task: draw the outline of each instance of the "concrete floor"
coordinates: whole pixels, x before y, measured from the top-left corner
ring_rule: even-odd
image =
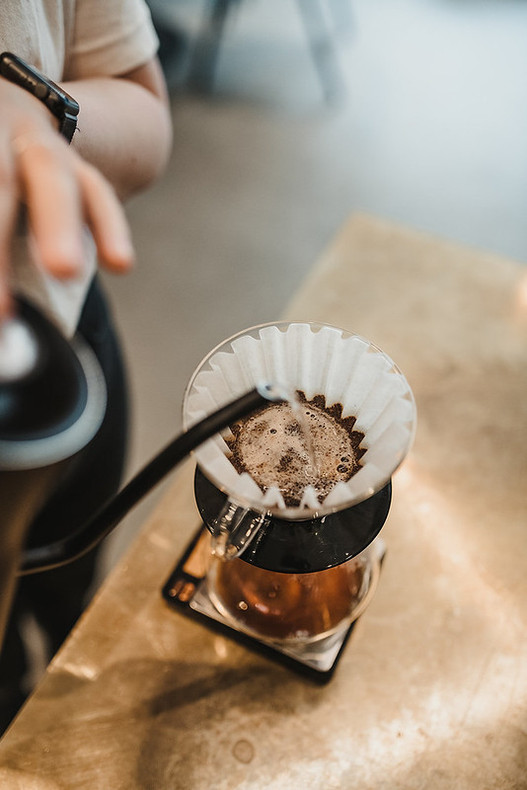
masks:
[[[164,179],[127,206],[138,252],[138,268],[124,279],[105,277],[129,361],[134,414],[130,475],[179,431],[182,399],[187,379],[206,352],[230,334],[257,323],[277,319],[309,270],[346,217],[353,211],[365,211],[473,246],[527,261],[527,79],[527,4],[519,0],[348,0],[333,0],[333,7],[342,12],[335,41],[345,91],[337,102],[325,103],[299,12],[300,0],[254,0],[240,4],[221,48],[213,96],[198,95],[171,77],[175,137],[172,157]],[[162,487],[131,514],[107,543],[103,575],[120,556],[161,493]],[[195,0],[158,0],[154,6],[193,39],[203,5]]]

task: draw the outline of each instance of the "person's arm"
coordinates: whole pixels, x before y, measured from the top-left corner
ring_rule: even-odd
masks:
[[[79,102],[81,108],[78,123],[78,129],[72,141],[75,148],[85,160],[96,166],[108,179],[122,200],[147,186],[159,176],[165,165],[170,151],[171,141],[171,121],[165,83],[158,61],[155,59],[128,73],[115,78],[102,77],[64,83],[63,87]]]
[[[92,232],[102,264],[116,271],[127,270],[134,259],[127,222],[117,195],[122,198],[147,185],[158,175],[167,159],[171,138],[168,104],[156,60],[122,77],[89,79],[68,83],[66,88],[81,104],[78,138],[71,147],[58,134],[56,121],[47,108],[20,87],[0,79],[0,244],[0,318],[9,313],[11,303],[8,284],[11,243],[20,204],[26,206],[28,225],[41,265],[55,277],[74,276],[83,265],[82,228],[86,223]]]

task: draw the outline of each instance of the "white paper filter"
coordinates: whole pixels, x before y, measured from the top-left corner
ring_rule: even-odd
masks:
[[[295,323],[262,326],[234,338],[208,357],[191,382],[186,394],[184,408],[186,428],[263,382],[282,385],[291,390],[302,390],[308,400],[318,394],[325,395],[327,407],[340,402],[343,406],[342,417],[356,416],[354,429],[365,434],[361,447],[367,449],[361,460],[362,468],[346,483],[338,482],[321,504],[312,487],[307,486],[299,508],[286,507],[278,487],[269,488],[264,494],[249,474],[239,474],[228,459],[229,448],[219,435],[193,452],[205,475],[238,502],[291,519],[308,518],[311,511],[329,512],[353,505],[369,497],[385,485],[407,453],[412,441],[415,422],[415,404],[409,385],[390,358],[363,338],[333,327]]]

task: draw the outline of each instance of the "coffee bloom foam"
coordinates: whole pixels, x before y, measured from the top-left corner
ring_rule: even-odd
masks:
[[[341,409],[333,410],[334,414],[329,413],[321,404],[317,405],[302,398],[294,404],[294,410],[289,403],[270,404],[258,412],[237,422],[232,427],[233,437],[224,437],[231,452],[230,459],[239,473],[247,472],[264,492],[273,486],[277,486],[287,507],[299,507],[305,487],[311,485],[314,489],[321,504],[338,481],[347,482],[360,467],[359,459],[363,452],[358,449],[364,435],[353,430],[354,419],[342,420],[337,416]]]
[[[415,403],[407,380],[387,355],[363,338],[334,327],[305,323],[278,323],[253,328],[231,338],[215,349],[203,360],[188,386],[184,402],[184,424],[186,428],[255,386],[268,382],[284,385],[291,391],[301,390],[308,401],[318,395],[323,395],[327,406],[342,404],[342,417],[356,417],[354,430],[363,432],[361,467],[349,480],[336,482],[321,502],[319,492],[307,481],[296,506],[286,504],[279,485],[272,485],[263,491],[253,477],[246,472],[240,474],[229,459],[228,434],[209,440],[194,452],[197,462],[206,476],[237,503],[290,519],[301,519],[351,506],[367,498],[384,486],[409,450],[415,430]]]

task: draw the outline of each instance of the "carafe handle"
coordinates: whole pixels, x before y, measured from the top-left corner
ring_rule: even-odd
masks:
[[[226,560],[240,556],[254,538],[259,530],[268,522],[268,516],[264,513],[259,513],[239,505],[227,499],[221,511],[210,526],[212,537],[211,549],[214,556]]]

